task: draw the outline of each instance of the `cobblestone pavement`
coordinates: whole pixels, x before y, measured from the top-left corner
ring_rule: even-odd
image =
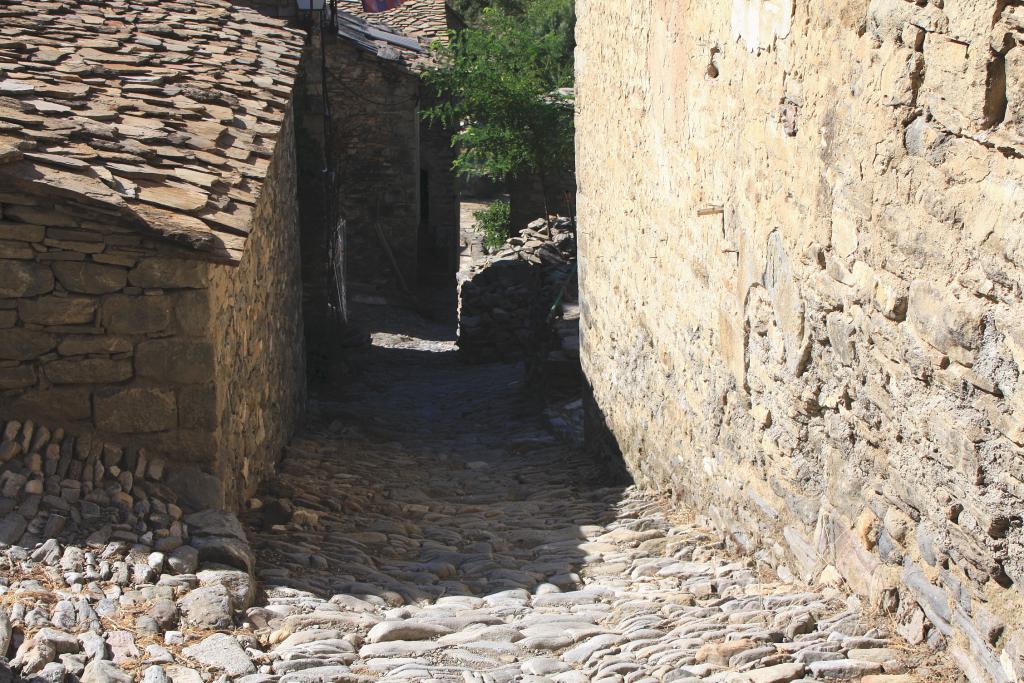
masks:
[[[812,590],[758,571],[752,561],[729,554],[715,534],[671,518],[664,503],[629,487],[603,485],[588,461],[554,441],[522,392],[515,366],[461,366],[444,328],[402,319],[393,311],[353,363],[360,371],[337,402],[317,402],[309,430],[294,442],[260,510],[248,516],[267,604],[248,610],[247,619],[267,646],[254,660],[283,681],[352,680],[585,682],[862,680],[869,683],[941,680],[915,664],[911,654],[863,617],[837,588]],[[292,520],[275,526],[275,515]]]
[[[749,560],[729,554],[718,536],[670,515],[664,502],[628,486],[609,485],[581,454],[555,440],[521,385],[522,369],[512,365],[464,366],[454,350],[452,329],[393,308],[373,307],[373,345],[349,354],[352,373],[332,400],[314,400],[306,431],[293,441],[278,471],[241,519],[218,509],[187,513],[163,499],[162,468],[115,449],[68,445],[59,435],[12,422],[3,430],[0,503],[9,510],[0,532],[0,590],[0,683],[23,679],[39,683],[157,683],[431,681],[619,682],[684,681],[779,683],[797,680],[861,680],[867,683],[957,680],[918,665],[916,656],[864,617],[837,587],[784,584]]]

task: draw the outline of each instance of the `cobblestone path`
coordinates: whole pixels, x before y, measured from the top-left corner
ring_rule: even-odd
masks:
[[[266,599],[245,614],[256,636],[247,654],[261,670],[246,681],[508,681],[601,682],[859,680],[869,683],[946,680],[915,664],[913,656],[862,615],[840,590],[787,584],[728,553],[716,535],[670,516],[664,503],[629,487],[603,485],[588,461],[555,441],[523,394],[514,366],[461,366],[446,334],[429,324],[392,316],[382,321],[370,347],[355,356],[356,378],[335,402],[317,401],[307,431],[294,441],[259,510],[246,516]]]

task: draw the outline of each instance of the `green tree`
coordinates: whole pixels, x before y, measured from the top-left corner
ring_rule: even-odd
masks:
[[[500,249],[509,237],[511,226],[511,207],[508,201],[496,201],[485,209],[473,213],[476,223],[476,228],[484,237],[484,245],[492,250]]]
[[[487,7],[494,7],[515,14],[521,13],[523,9],[523,4],[522,0],[450,0],[450,5],[464,18],[472,23],[476,22]]]
[[[573,103],[566,90],[573,85],[572,34],[574,19],[572,0],[524,0],[521,13],[493,7],[485,7],[477,23],[453,36],[448,46],[434,45],[438,65],[427,72],[426,81],[437,92],[436,104],[425,111],[425,116],[458,131],[453,140],[459,151],[454,168],[466,176],[483,176],[498,180],[535,174],[547,191],[549,179],[572,168],[574,152]]]
[[[561,63],[566,71],[561,75],[571,83],[573,79],[574,51],[575,47],[575,27],[576,21],[574,0],[529,0],[523,8],[522,15],[529,28],[538,35],[551,37],[553,48],[562,58]],[[512,10],[511,14],[517,14]]]

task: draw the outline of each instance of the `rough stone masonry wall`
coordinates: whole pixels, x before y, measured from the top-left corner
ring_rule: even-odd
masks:
[[[1024,381],[1024,306],[1020,297],[1024,259],[1024,6],[1016,1],[791,0],[582,0],[578,5],[578,139],[583,365],[595,398],[590,427],[607,427],[640,482],[673,492],[768,562],[811,580],[830,566],[881,609],[894,611],[910,640],[944,641],[973,680],[1008,680],[1024,675]],[[920,609],[935,627],[926,635]]]
[[[425,222],[427,227],[426,235],[421,233],[420,239],[427,238],[419,248],[422,269],[434,275],[451,275],[458,270],[460,216],[460,200],[456,177],[452,169],[457,154],[452,145],[452,132],[436,122],[424,121],[420,125],[421,152],[420,157],[421,171],[426,174],[426,216],[421,215],[421,222]],[[429,107],[430,103],[424,103],[423,108]],[[421,181],[421,194],[425,186]]]
[[[149,458],[144,450],[128,449],[101,442],[88,435],[78,438],[31,422],[6,422],[0,437],[0,543],[30,548],[49,539],[60,539],[63,543],[87,540],[92,544],[102,544],[112,540],[146,544],[162,552],[172,552],[187,541],[187,530],[181,522],[182,510],[175,503],[174,495],[163,483],[167,468],[163,458]]]
[[[68,202],[54,203],[50,197],[2,194],[0,202],[0,417],[61,426],[73,434],[94,432],[126,446],[147,448],[177,463],[204,463],[216,454],[216,440],[198,398],[210,392],[215,362],[207,335],[208,301],[205,293],[210,265],[186,250],[146,239],[111,215]]]
[[[457,274],[458,288],[458,347],[462,358],[470,362],[493,362],[503,360],[518,360],[546,352],[555,342],[548,316],[557,299],[574,284],[576,247],[569,218],[560,218],[550,224],[544,219],[535,220],[518,235],[507,240],[502,248],[484,260]],[[575,290],[569,298],[575,300]]]
[[[115,217],[87,207],[40,196],[0,194],[0,418],[56,425],[75,435],[95,434],[97,438],[164,457],[170,465],[168,481],[186,483],[186,498],[200,500],[198,478],[182,469],[186,464],[218,476],[219,482],[204,481],[205,504],[220,502],[236,507],[274,464],[291,433],[305,398],[303,336],[293,124],[289,115],[281,132],[254,216],[245,254],[239,267],[209,263],[187,250],[147,239]]]
[[[244,256],[239,267],[215,266],[211,275],[210,335],[215,344],[216,375],[213,393],[201,393],[202,417],[213,420],[209,426],[218,429],[219,443],[218,471],[229,506],[238,507],[272,469],[291,435],[305,403],[305,361],[302,304],[302,287],[294,120],[290,111],[277,138],[275,151],[254,214]],[[216,411],[209,410],[215,400]]]
[[[347,266],[349,279],[358,282],[393,282],[396,276],[379,239],[375,226],[379,222],[408,283],[415,283],[417,269],[417,251],[420,211],[419,118],[418,114],[419,82],[414,76],[339,38],[326,40],[328,78],[327,87],[332,119],[331,143],[339,190],[339,211],[348,223]]]

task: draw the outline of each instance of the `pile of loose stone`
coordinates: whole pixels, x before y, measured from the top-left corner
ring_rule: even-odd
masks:
[[[576,253],[575,237],[569,218],[558,218],[549,222],[543,219],[533,222],[518,235],[509,239],[501,249],[459,276],[459,350],[465,358],[473,362],[487,362],[519,359],[532,350],[536,336],[548,333],[544,320],[563,285],[573,276]]]
[[[0,682],[16,676],[38,681],[121,681],[144,676],[148,681],[198,681],[207,667],[210,629],[232,628],[236,611],[250,607],[255,595],[251,572],[253,560],[243,528],[233,514],[210,510],[190,513],[174,503],[174,493],[163,484],[164,462],[139,450],[125,449],[87,437],[78,438],[31,423],[8,422],[0,446],[0,535]]]
[[[181,508],[170,502],[175,497],[163,483],[165,464],[161,458],[149,458],[144,450],[126,449],[85,436],[77,439],[60,429],[52,430],[29,421],[23,423],[13,421],[6,423],[0,443],[0,543],[30,546],[49,538],[87,538],[89,543],[102,545],[110,540],[149,545],[162,552],[172,551],[186,542]]]

